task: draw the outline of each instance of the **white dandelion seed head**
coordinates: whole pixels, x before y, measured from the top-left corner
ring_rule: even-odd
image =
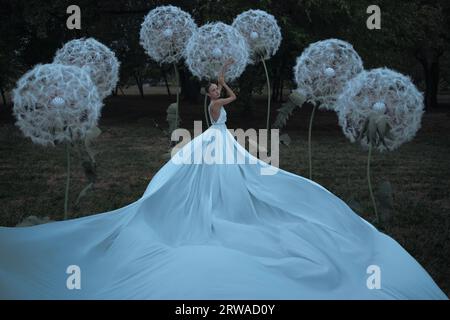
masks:
[[[262,58],[266,61],[277,52],[281,43],[282,37],[280,29],[274,16],[262,10],[254,10],[252,9],[239,14],[234,20],[232,24],[245,38],[249,44],[250,52],[250,63],[254,64]]]
[[[69,41],[60,49],[56,53],[53,62],[57,64],[71,65],[86,69],[89,73],[95,86],[96,86],[101,99],[103,99],[112,93],[113,89],[116,87],[119,77],[119,70],[120,64],[113,51],[103,44],[92,38],[82,38]]]
[[[325,109],[334,110],[336,100],[347,82],[358,74],[363,71],[363,64],[361,59],[350,43],[337,39],[329,39],[310,44],[297,59],[294,69],[295,80],[297,85],[297,90],[309,101],[315,104],[320,103],[319,109]]]
[[[165,6],[160,6],[150,11],[145,17],[140,30],[140,43],[150,57],[157,62],[161,64],[178,62],[183,55],[187,42],[192,35],[198,28],[190,14],[177,7],[170,5]]]
[[[219,59],[222,55],[222,50],[219,48],[214,48],[213,50],[213,54],[214,58]]]
[[[58,108],[62,107],[63,105],[64,107],[65,102],[66,101],[62,98],[58,96],[56,97],[54,97],[50,102],[51,106]]]
[[[173,30],[169,28],[168,28],[164,30],[163,33],[164,37],[169,38],[171,38],[173,35]]]
[[[335,76],[336,73],[334,69],[329,67],[325,69],[325,75],[329,77],[331,77]]]
[[[82,68],[58,64],[39,64],[22,76],[18,81],[12,95],[14,105],[13,113],[17,120],[15,124],[19,127],[25,136],[31,138],[34,143],[44,145],[51,145],[83,139],[89,129],[97,125],[102,105],[97,89],[88,73]]]
[[[243,72],[249,61],[249,50],[248,45],[245,39],[236,29],[229,25],[219,22],[206,24],[199,28],[197,32],[190,38],[186,47],[185,54],[186,64],[193,75],[200,79],[204,79],[209,80],[217,78],[223,66],[228,59],[232,58],[235,62],[229,66],[224,75],[226,81],[230,81],[239,77]]]
[[[386,110],[386,106],[384,102],[379,101],[375,103],[374,103],[372,107],[373,110],[378,113],[384,113]]]
[[[386,118],[390,127],[390,135],[384,139],[386,144],[390,150],[394,150],[404,143],[413,139],[416,133],[421,128],[421,121],[424,110],[423,96],[412,82],[410,78],[395,71],[385,68],[379,68],[368,71],[364,71],[348,82],[337,102],[337,110],[339,118],[339,123],[345,135],[351,142],[355,142],[362,131],[369,116],[375,112],[379,114],[384,109],[382,116]],[[377,148],[380,152],[387,149],[382,143]],[[368,147],[366,139],[361,139],[361,146]]]

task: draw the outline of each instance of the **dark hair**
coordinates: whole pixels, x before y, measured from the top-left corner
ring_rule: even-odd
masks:
[[[213,82],[208,82],[206,86],[205,85],[205,89],[206,93],[209,93],[209,88],[210,90],[211,85],[216,84]]]

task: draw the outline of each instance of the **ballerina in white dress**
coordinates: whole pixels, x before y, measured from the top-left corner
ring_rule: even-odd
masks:
[[[160,169],[150,182],[141,198],[122,208],[81,218],[22,228],[0,228],[0,298],[7,299],[256,299],[448,299],[428,274],[394,239],[382,233],[359,216],[339,198],[315,182],[278,168],[275,174],[263,175],[260,169],[272,167],[248,153],[234,138],[226,127],[227,114],[223,106],[235,100],[236,96],[220,76],[218,85],[210,85],[206,88],[211,99],[209,110],[213,126],[179,150],[177,154]],[[197,154],[206,158],[216,152],[240,156],[254,163],[210,163],[193,161]],[[69,270],[79,270],[79,289],[68,286]],[[221,85],[228,91],[228,98],[220,98]],[[180,159],[191,159],[190,163],[176,162]]]

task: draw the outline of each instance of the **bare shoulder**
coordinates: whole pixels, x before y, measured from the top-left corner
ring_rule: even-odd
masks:
[[[214,101],[211,104],[211,111],[218,112],[223,105],[220,100],[222,99],[218,99]]]

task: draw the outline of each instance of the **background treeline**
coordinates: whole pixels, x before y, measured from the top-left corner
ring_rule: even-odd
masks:
[[[339,38],[351,42],[363,59],[366,69],[387,66],[411,76],[420,89],[426,93],[426,109],[438,108],[437,93],[448,91],[450,86],[450,0],[425,1],[421,0],[309,0],[225,0],[181,0],[163,1],[125,0],[116,1],[104,0],[66,0],[0,0],[0,101],[10,109],[6,96],[20,75],[37,63],[50,63],[55,51],[70,39],[82,37],[94,37],[114,50],[121,62],[120,81],[116,94],[126,85],[136,85],[144,97],[143,84],[165,83],[169,92],[173,69],[171,65],[160,66],[148,57],[139,43],[139,30],[144,17],[150,10],[159,5],[170,4],[177,6],[190,13],[199,26],[210,21],[220,21],[231,23],[236,15],[248,9],[262,9],[274,15],[281,27],[283,39],[280,49],[268,63],[271,76],[274,102],[281,101],[283,90],[293,88],[292,71],[296,58],[309,43],[328,38]],[[244,74],[233,84],[240,94],[240,103],[250,109],[252,105],[252,94],[262,92],[265,82],[265,77],[262,65],[248,66]],[[200,84],[190,73],[184,63],[179,63],[182,88],[182,98],[194,102],[200,98]],[[66,26],[67,6],[77,4],[81,9],[81,30],[69,30]],[[366,10],[372,3],[381,7],[381,30],[368,30],[365,23],[369,16]]]

